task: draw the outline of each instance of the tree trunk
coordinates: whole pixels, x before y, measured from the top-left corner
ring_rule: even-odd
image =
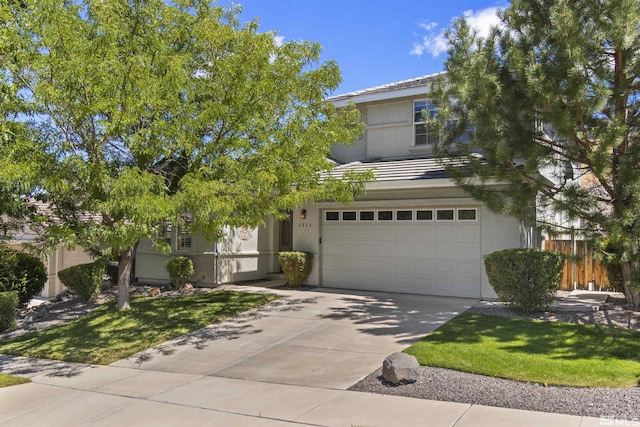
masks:
[[[135,245],[120,254],[118,265],[118,281],[117,304],[118,310],[125,310],[130,308],[129,301],[129,293],[130,279],[133,262],[135,255],[135,249],[137,245]]]
[[[632,269],[633,267],[630,262],[621,262],[623,276],[625,293],[627,304],[635,308],[640,307],[640,290],[634,283],[632,279],[633,278]]]

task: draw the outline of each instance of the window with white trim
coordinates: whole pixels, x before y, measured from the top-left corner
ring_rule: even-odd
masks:
[[[460,221],[473,221],[477,220],[477,209],[472,208],[466,209],[467,208],[463,209],[457,209],[457,220]]]
[[[414,101],[413,105],[414,113],[414,146],[422,146],[432,144],[437,141],[437,135],[432,129],[431,131],[425,122],[425,117],[433,118],[436,114],[436,108],[432,104],[425,100],[421,100],[417,101]]]
[[[325,221],[329,222],[334,221],[339,221],[340,219],[340,212],[338,211],[326,211],[325,214]]]
[[[343,211],[342,214],[342,221],[356,221],[357,219],[357,212],[355,211]]]
[[[454,209],[437,209],[436,212],[436,220],[439,221],[454,221],[455,217],[454,216]]]
[[[192,247],[192,236],[187,226],[183,225],[179,225],[177,232],[178,236],[177,237],[177,249],[182,251],[186,250],[190,250]]]
[[[413,221],[413,210],[397,210],[396,213],[396,221],[400,222],[407,221]]]
[[[360,211],[359,214],[359,220],[362,221],[374,221],[375,219],[375,215],[374,211]]]
[[[433,221],[433,210],[429,209],[427,210],[416,210],[416,221]]]
[[[377,220],[380,221],[393,221],[393,211],[391,210],[380,210],[378,211],[377,212]]]

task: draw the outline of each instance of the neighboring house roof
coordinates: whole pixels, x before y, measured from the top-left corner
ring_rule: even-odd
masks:
[[[357,102],[368,102],[413,95],[426,94],[429,85],[437,80],[445,72],[442,72],[387,84],[365,89],[351,92],[326,98],[326,101],[330,102],[339,107],[344,106],[350,101]]]
[[[368,171],[372,171],[375,177],[375,182],[394,181],[405,181],[435,179],[447,177],[443,163],[461,167],[465,165],[464,159],[460,158],[448,158],[440,160],[433,158],[407,158],[403,159],[377,159],[350,163],[338,166],[331,172],[331,176],[338,178],[342,178],[347,171],[361,172]]]

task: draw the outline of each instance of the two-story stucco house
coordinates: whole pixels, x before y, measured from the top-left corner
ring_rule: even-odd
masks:
[[[332,97],[327,100],[340,107],[352,102],[356,104],[366,125],[366,133],[352,146],[336,146],[332,154],[339,165],[333,173],[338,176],[348,170],[373,170],[377,181],[368,184],[366,194],[347,207],[330,201],[307,205],[293,214],[293,248],[306,251],[315,253],[314,269],[308,283],[318,286],[479,298],[496,298],[484,271],[483,255],[500,249],[516,247],[539,247],[535,228],[510,217],[495,214],[454,185],[432,154],[433,143],[439,137],[424,124],[423,111],[434,114],[427,95],[429,85],[437,75],[431,75]]]
[[[166,240],[172,245],[173,254],[183,254],[193,259],[196,271],[192,281],[202,285],[263,278],[269,273],[278,272],[277,252],[281,250],[302,250],[314,253],[314,266],[308,284],[325,287],[481,298],[495,298],[484,271],[483,255],[506,247],[538,247],[535,229],[513,218],[497,215],[456,187],[432,155],[433,143],[438,136],[424,124],[423,111],[431,111],[428,96],[429,85],[437,75],[431,75],[332,97],[326,100],[340,107],[355,102],[367,127],[363,136],[351,146],[336,145],[332,154],[338,165],[332,174],[339,176],[348,170],[373,170],[377,181],[367,184],[365,195],[348,206],[329,201],[305,205],[294,212],[290,221],[267,220],[264,226],[254,229],[228,229],[224,239],[216,245],[209,244],[197,236],[191,236],[176,228],[167,230]],[[135,275],[142,283],[168,279],[163,266],[166,257],[155,252],[149,242],[142,242],[137,253]]]

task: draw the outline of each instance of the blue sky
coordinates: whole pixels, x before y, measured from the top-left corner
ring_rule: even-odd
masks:
[[[320,43],[323,48],[322,60],[336,59],[341,69],[343,81],[334,95],[442,71],[446,53],[442,33],[451,23],[454,18],[464,16],[481,31],[488,29],[490,25],[497,23],[496,10],[509,4],[506,0],[452,0],[440,2],[433,0],[232,0],[243,6],[242,21],[259,18],[260,31],[275,31],[284,42],[292,40],[307,40]],[[219,0],[219,4],[229,4],[231,0]]]

